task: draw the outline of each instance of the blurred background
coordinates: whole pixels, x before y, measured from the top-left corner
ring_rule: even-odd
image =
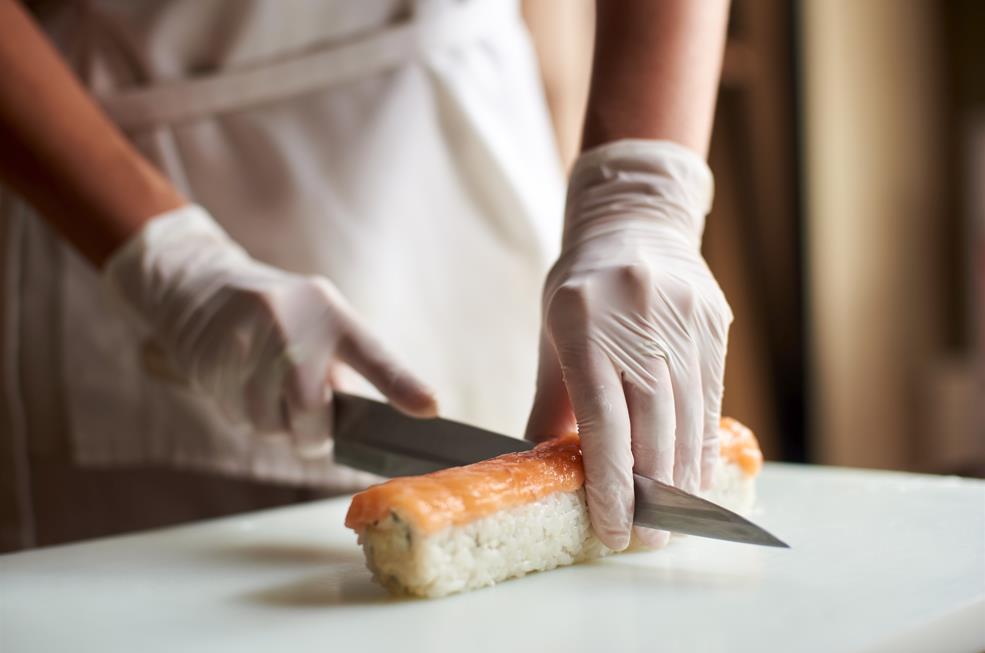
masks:
[[[985,421],[982,410],[982,308],[985,250],[985,1],[966,0],[734,0],[710,162],[716,176],[716,202],[704,236],[706,255],[736,313],[729,348],[724,412],[754,427],[768,459],[985,476]],[[525,12],[542,63],[545,85],[563,157],[573,161],[588,85],[593,25],[593,0],[525,0]]]

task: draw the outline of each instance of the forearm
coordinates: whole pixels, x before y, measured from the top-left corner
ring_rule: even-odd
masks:
[[[14,0],[0,0],[0,68],[5,72],[0,80],[0,181],[24,196],[64,237],[97,266],[149,218],[186,203],[179,193],[155,168],[140,155],[98,108],[43,34]]]
[[[598,0],[595,54],[590,95],[584,127],[583,149],[625,138],[668,139],[706,155],[710,138],[721,68],[728,15],[729,0]]]
[[[563,169],[569,170],[579,151],[591,67],[594,9],[593,0],[523,0],[523,14],[537,55],[545,93]]]

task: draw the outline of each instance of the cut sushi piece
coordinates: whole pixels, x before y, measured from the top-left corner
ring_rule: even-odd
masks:
[[[758,441],[751,430],[736,420],[726,417],[721,420],[719,430],[721,456],[715,469],[711,486],[708,491],[701,493],[704,498],[740,514],[747,515],[755,503],[755,479],[762,467],[763,458]]]
[[[591,530],[583,486],[584,476],[578,437],[570,434],[541,444],[529,451],[509,454],[467,466],[447,469],[421,476],[399,478],[374,486],[354,496],[346,518],[346,526],[356,531],[374,578],[392,592],[435,597],[490,585],[503,580],[611,554]],[[754,480],[762,465],[762,456],[754,434],[738,422],[725,417],[720,424],[721,456],[711,491],[705,497],[738,512],[747,512],[754,502]]]

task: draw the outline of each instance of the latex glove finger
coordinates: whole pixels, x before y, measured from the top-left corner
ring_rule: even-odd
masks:
[[[556,351],[547,338],[541,338],[537,384],[534,400],[525,431],[525,439],[535,442],[539,442],[569,433],[577,432],[577,425],[562,375]]]
[[[634,486],[632,474],[633,461],[630,440],[630,422],[621,380],[607,357],[594,346],[588,345],[588,349],[572,353],[559,346],[558,351],[564,373],[564,379],[577,421],[583,455],[586,495],[590,519],[594,532],[605,545],[614,550],[623,550],[629,545],[634,510]]]
[[[725,362],[723,353],[722,357],[706,357],[702,370],[702,384],[704,388],[704,403],[705,413],[701,460],[701,479],[700,486],[702,490],[710,490],[714,477],[714,472],[720,456],[719,427],[721,416],[723,389],[723,382]]]
[[[215,398],[223,415],[233,423],[249,423],[260,433],[270,433],[283,430],[283,419],[279,401],[284,365],[272,371],[269,364],[258,364],[258,361],[276,360],[279,350],[279,339],[275,337],[273,326],[260,322],[254,323],[250,339],[242,338],[236,333],[231,333],[219,322],[212,322],[189,338],[188,349],[207,353],[192,358],[186,369],[194,387]],[[248,315],[254,310],[252,299],[228,297],[221,307],[233,314]]]
[[[293,368],[286,378],[283,397],[287,426],[295,446],[295,451],[300,457],[308,459],[321,457],[329,454],[331,450],[331,434],[333,414],[330,405],[332,394],[327,378],[327,359],[307,361]]]
[[[220,323],[212,321],[195,330],[188,329],[182,333],[181,347],[173,348],[169,359],[177,364],[174,375],[184,383],[189,383],[195,391],[214,398],[221,413],[231,422],[237,424],[255,422],[250,411],[256,401],[245,393],[245,385],[254,368],[253,352],[270,346],[270,328],[259,327],[256,338],[243,338],[237,333],[232,333]],[[231,295],[220,298],[216,305],[237,317],[251,314],[256,309],[253,301]],[[264,415],[259,417],[263,422],[273,423]],[[194,356],[187,355],[192,352],[203,352]]]
[[[321,337],[314,337],[309,341],[299,338],[295,348],[284,353],[291,366],[286,376],[283,391],[283,401],[286,412],[286,426],[294,441],[296,453],[303,458],[315,458],[330,454],[331,448],[332,413],[330,403],[332,395],[329,383],[329,370],[334,352]],[[327,320],[320,327],[327,330],[334,321]]]
[[[700,483],[700,465],[702,442],[705,425],[704,404],[702,392],[699,353],[697,348],[692,346],[678,353],[679,362],[671,372],[676,414],[674,486],[692,494],[698,491]]]
[[[245,400],[247,419],[253,427],[254,432],[260,435],[282,433],[289,428],[285,407],[283,389],[288,366],[283,362],[258,366],[242,387],[242,394]]]
[[[648,382],[646,386],[628,380],[623,382],[631,422],[632,450],[635,472],[671,485],[674,481],[675,447],[675,433],[676,419],[673,388],[669,369],[665,358],[654,358],[648,366]],[[670,536],[668,532],[636,526],[634,531],[640,543],[650,548],[658,548],[666,545]]]
[[[351,367],[339,361],[334,361],[330,364],[328,377],[330,387],[335,390],[343,392],[352,393],[358,392],[362,384],[362,379]]]
[[[323,390],[323,401],[317,407],[302,407],[297,405],[289,395],[285,395],[284,401],[287,412],[287,420],[297,456],[307,460],[322,458],[330,454],[332,450],[332,426],[333,420],[332,393],[327,383]]]
[[[332,389],[350,392],[359,386],[358,374],[346,365],[334,360],[328,367],[327,380],[320,384],[322,399],[313,406],[299,407],[289,400],[291,430],[294,435],[295,451],[300,458],[307,460],[315,460],[332,454],[332,430],[334,413],[332,403],[334,394]]]
[[[432,417],[437,415],[438,409],[434,391],[401,365],[366,328],[361,325],[357,317],[349,316],[350,325],[339,344],[338,354],[340,359],[369,381],[373,385],[399,410],[416,417]]]

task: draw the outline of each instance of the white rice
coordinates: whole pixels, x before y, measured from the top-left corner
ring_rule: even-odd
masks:
[[[726,463],[721,460],[715,470],[711,489],[700,494],[706,499],[742,515],[748,515],[754,506],[756,497],[755,488],[755,477],[745,473],[739,465],[732,463]]]
[[[461,526],[451,526],[433,534],[423,534],[393,513],[360,533],[359,541],[363,546],[368,566],[378,581],[393,592],[436,597],[487,586],[532,572],[547,570],[607,555],[612,552],[597,539],[590,526],[584,489],[573,492],[558,492],[531,503],[500,511]],[[707,494],[709,499],[740,512],[750,509],[754,500],[754,478],[745,476],[737,466],[725,463],[716,472],[715,489]]]

